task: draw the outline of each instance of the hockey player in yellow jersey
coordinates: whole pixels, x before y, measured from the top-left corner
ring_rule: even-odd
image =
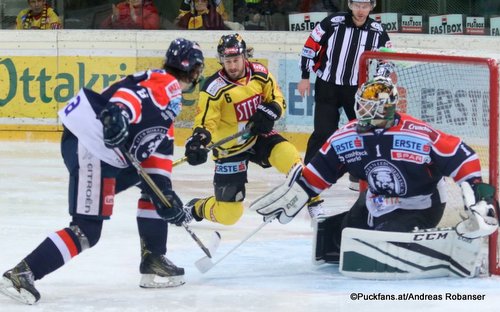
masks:
[[[214,196],[199,199],[195,198],[185,205],[185,209],[193,214],[194,219],[199,221],[205,219],[226,225],[235,224],[243,214],[243,201],[245,197],[245,185],[247,181],[247,172],[249,161],[266,168],[272,166],[285,175],[293,165],[301,161],[301,157],[297,149],[274,129],[274,123],[284,114],[286,107],[283,95],[274,77],[262,63],[248,61],[249,53],[245,42],[239,34],[231,34],[221,36],[217,48],[218,56],[222,69],[206,79],[205,83],[200,93],[197,116],[195,117],[192,136],[187,140],[185,155],[190,165],[197,165],[206,162],[208,156],[205,147],[210,144],[250,126],[250,135],[237,138],[213,150],[213,158],[215,162],[214,187]]]

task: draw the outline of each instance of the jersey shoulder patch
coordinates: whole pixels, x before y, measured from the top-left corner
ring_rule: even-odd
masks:
[[[215,96],[223,87],[227,86],[227,82],[217,73],[207,79],[207,80],[204,84],[202,91],[204,91],[210,95]]]
[[[335,15],[329,20],[334,24],[339,24],[344,22],[346,18],[345,15]]]
[[[158,107],[163,108],[167,106],[172,99],[182,97],[182,90],[178,82],[175,77],[171,75],[164,72],[148,71],[148,79],[142,80],[139,84],[139,86],[146,88],[151,96],[151,99]],[[141,98],[144,98],[140,93],[138,93]]]
[[[382,25],[378,22],[374,20],[373,20],[370,25],[371,29],[372,29],[378,32],[382,32],[384,31]]]
[[[423,121],[417,119],[405,114],[401,114],[401,124],[400,126],[401,132],[407,132],[424,136],[429,138],[431,142],[435,143],[440,139],[441,133],[433,128],[429,125]]]
[[[252,62],[251,64],[253,69],[255,73],[260,74],[258,73],[266,75],[268,74],[268,70],[263,64],[255,62]]]

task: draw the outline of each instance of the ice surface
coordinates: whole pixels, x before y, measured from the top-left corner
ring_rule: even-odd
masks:
[[[122,311],[349,311],[496,311],[500,296],[500,277],[472,279],[448,278],[400,281],[378,281],[351,279],[338,274],[338,266],[330,265],[315,266],[311,262],[312,231],[309,218],[304,213],[285,226],[273,221],[233,253],[205,274],[199,273],[193,263],[204,255],[183,228],[171,227],[168,242],[168,257],[176,264],[186,269],[186,285],[170,289],[139,289],[139,241],[135,219],[138,190],[132,189],[117,196],[113,218],[105,223],[100,242],[93,248],[86,251],[61,268],[36,283],[43,298],[34,306],[26,306],[5,297],[0,297],[0,311],[76,311],[80,312],[101,311],[107,312]],[[69,222],[67,211],[67,173],[59,153],[59,144],[53,143],[0,142],[0,273],[14,266],[52,232],[64,228]],[[200,167],[191,167],[184,163],[174,169],[174,187],[184,201],[212,193],[212,162]],[[222,242],[214,258],[220,257],[261,223],[261,219],[255,212],[247,211],[235,226],[227,227],[206,222],[193,224],[192,228],[202,239],[208,239],[211,232],[217,230],[222,234]],[[264,170],[256,166],[250,166],[246,206],[256,197],[283,181],[283,177],[272,168]],[[485,295],[483,300],[411,300],[403,301],[350,299],[351,293],[360,293],[366,296],[395,295],[406,293],[417,295],[476,294]],[[355,194],[347,189],[347,178],[323,194],[331,210],[343,210],[354,202]],[[176,157],[182,156],[182,150],[178,149]]]

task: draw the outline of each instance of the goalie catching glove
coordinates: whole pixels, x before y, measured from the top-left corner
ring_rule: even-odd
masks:
[[[456,231],[461,236],[472,239],[490,235],[498,229],[498,221],[495,215],[494,198],[494,189],[490,185],[483,183],[478,183],[474,185],[474,190],[468,182],[462,182],[461,185],[462,193],[465,207],[464,208],[468,218],[465,220],[457,224]]]
[[[306,204],[309,201],[310,197],[300,184],[295,182],[300,178],[302,171],[302,164],[299,163],[294,166],[288,174],[285,183],[275,188],[266,194],[257,199],[251,204],[250,208],[263,216],[264,222],[268,222],[276,218],[283,224],[290,222]]]

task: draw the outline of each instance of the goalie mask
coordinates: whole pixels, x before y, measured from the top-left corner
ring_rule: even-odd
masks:
[[[394,120],[397,101],[398,103],[398,92],[396,87],[389,78],[378,77],[363,84],[357,92],[355,96],[356,104],[355,103],[356,116],[358,120],[358,129],[362,131],[370,129],[374,127],[379,128],[389,128],[394,124]]]

